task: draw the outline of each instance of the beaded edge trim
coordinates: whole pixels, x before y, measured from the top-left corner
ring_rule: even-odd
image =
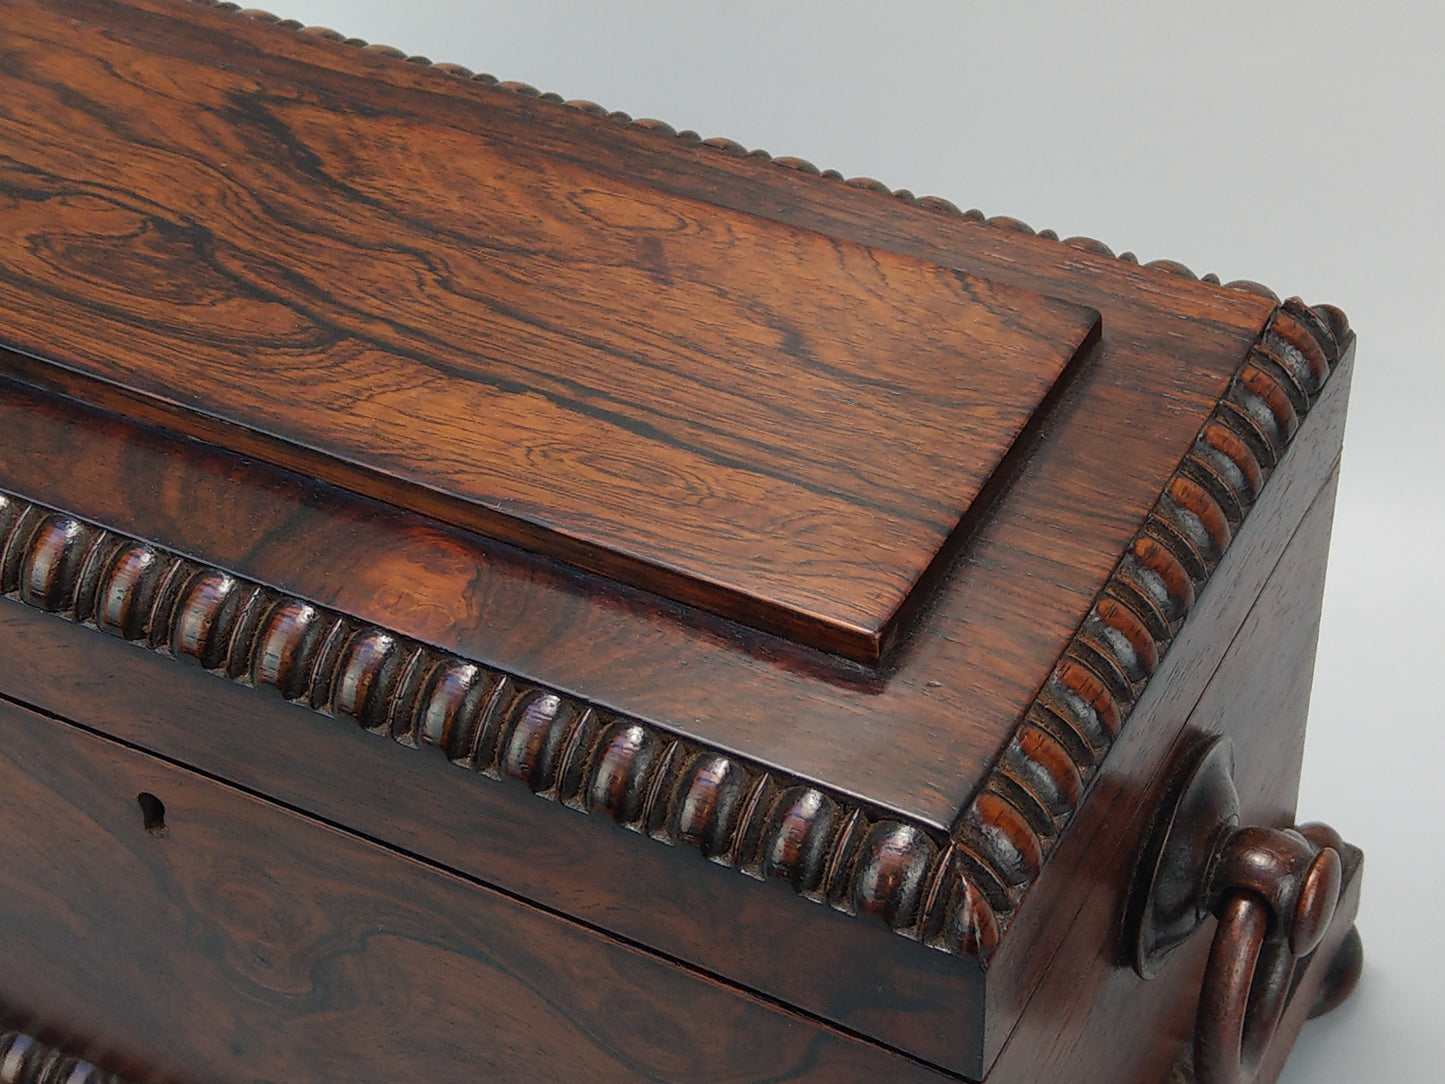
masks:
[[[1353,339],[1342,311],[1289,299],[1276,310],[1133,539],[976,796],[954,824],[952,834],[975,887],[989,901],[1001,930],[1017,910],[1080,804],[1089,785],[1228,548]]]
[[[18,1031],[0,1030],[0,1084],[132,1084],[129,1080],[109,1073],[80,1058],[72,1056]]]
[[[409,745],[438,744],[453,762],[495,778],[518,777],[536,793],[582,811],[606,812],[624,826],[669,843],[692,843],[709,859],[761,878],[787,879],[800,895],[850,913],[880,916],[894,931],[955,955],[991,954],[1191,607],[1340,357],[1350,333],[1342,312],[1289,300],[1277,309],[978,792],[947,838],[738,758],[310,604],[53,510],[0,493],[0,566],[5,594],[252,685],[273,685],[287,698]],[[719,139],[509,82],[221,0],[193,2],[724,153],[755,158],[933,211],[1028,235],[1036,232],[1018,219],[961,210],[945,199],[908,192]],[[1041,231],[1036,235],[1088,252],[1138,263],[1095,240]],[[1176,261],[1156,260],[1145,267],[1188,278],[1197,276]],[[1246,279],[1224,285],[1279,301],[1274,291]]]
[[[0,492],[0,594],[253,687],[271,687],[287,700],[411,747],[434,746],[461,768],[496,779],[517,779],[539,796],[664,842],[695,847],[705,858],[762,880],[784,879],[802,898],[882,921],[895,932],[948,954],[986,958],[993,952],[1166,651],[1348,344],[1350,331],[1340,310],[1289,300],[1277,308],[980,788],[948,835],[558,691],[438,649],[20,497]]]

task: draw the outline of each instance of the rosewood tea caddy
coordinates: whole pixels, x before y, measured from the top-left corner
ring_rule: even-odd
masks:
[[[1339,1003],[1358,977],[1361,854],[1324,825],[1295,826],[1294,807],[1354,341],[1343,313],[979,213],[442,65],[254,12],[185,0],[9,0],[0,10],[0,1083],[507,1080],[1127,1082],[1271,1082],[1305,1018]]]

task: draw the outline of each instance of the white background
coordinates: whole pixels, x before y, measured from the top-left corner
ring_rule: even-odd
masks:
[[[1445,294],[1445,4],[1252,3],[1075,5],[902,3],[471,2],[460,0],[273,0],[278,14],[626,111],[927,194],[1134,251],[1144,260],[1165,257],[1346,309],[1360,341],[1315,686],[1300,816],[1328,820],[1368,852],[1362,925],[1368,969],[1356,997],[1335,1015],[1306,1028],[1283,1079],[1288,1084],[1433,1083],[1445,1078],[1445,946],[1440,907],[1445,894],[1445,741],[1441,737],[1444,466],[1440,435]]]

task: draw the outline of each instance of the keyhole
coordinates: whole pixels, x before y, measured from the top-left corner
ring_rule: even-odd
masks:
[[[165,808],[163,802],[156,796],[148,792],[142,792],[137,795],[137,800],[143,815],[145,828],[150,834],[160,837],[165,836],[167,832],[167,827],[165,823]]]

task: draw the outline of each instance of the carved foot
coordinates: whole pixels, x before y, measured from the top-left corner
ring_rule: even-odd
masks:
[[[1350,995],[1358,984],[1362,972],[1364,957],[1362,941],[1357,928],[1353,926],[1328,964],[1309,1013],[1309,1018],[1313,1019],[1337,1009]]]

